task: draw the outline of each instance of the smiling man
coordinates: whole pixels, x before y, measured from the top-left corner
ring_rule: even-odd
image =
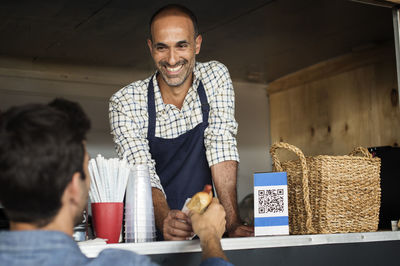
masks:
[[[234,92],[228,69],[222,64],[215,61],[200,63],[195,61],[195,57],[200,52],[202,37],[199,33],[196,16],[185,7],[178,5],[168,5],[157,11],[150,20],[150,36],[147,41],[149,49],[157,70],[155,74],[144,80],[137,81],[121,89],[110,99],[110,124],[119,157],[126,157],[131,164],[146,164],[150,167],[153,200],[159,239],[174,240],[186,239],[194,235],[188,217],[181,210],[186,199],[203,189],[204,185],[214,183],[217,194],[227,214],[227,234],[232,237],[253,235],[253,228],[242,225],[238,213],[236,193],[237,166],[239,159],[236,142],[237,124],[234,117]]]

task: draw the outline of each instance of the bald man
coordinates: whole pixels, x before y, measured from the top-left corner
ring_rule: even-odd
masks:
[[[178,240],[188,239],[194,234],[187,215],[180,211],[186,199],[202,189],[207,184],[214,184],[218,197],[226,212],[226,229],[229,237],[253,236],[253,227],[243,226],[238,214],[236,190],[238,155],[236,140],[237,126],[234,116],[234,92],[229,72],[224,65],[216,61],[201,63],[195,61],[196,55],[200,52],[202,37],[199,33],[196,17],[188,8],[178,5],[168,5],[158,10],[150,19],[150,36],[147,43],[157,70],[151,77],[131,83],[114,94],[110,101],[110,125],[119,156],[127,158],[131,164],[146,164],[150,167],[153,200],[159,239]]]

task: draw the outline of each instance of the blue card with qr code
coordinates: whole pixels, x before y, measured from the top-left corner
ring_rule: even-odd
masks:
[[[255,236],[270,235],[289,235],[288,210],[288,200],[287,177],[286,172],[273,172],[269,173],[254,173],[254,218]]]

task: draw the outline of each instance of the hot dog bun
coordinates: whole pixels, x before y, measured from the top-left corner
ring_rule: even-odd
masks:
[[[199,213],[203,213],[210,203],[211,203],[213,196],[211,191],[212,189],[211,185],[206,185],[203,191],[196,193],[191,199],[186,206],[189,210]]]

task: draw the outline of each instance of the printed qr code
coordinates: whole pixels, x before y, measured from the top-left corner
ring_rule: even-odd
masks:
[[[259,202],[258,212],[259,214],[272,213],[283,213],[284,211],[284,190],[282,189],[269,189],[265,190],[259,190],[258,193],[258,204]]]

